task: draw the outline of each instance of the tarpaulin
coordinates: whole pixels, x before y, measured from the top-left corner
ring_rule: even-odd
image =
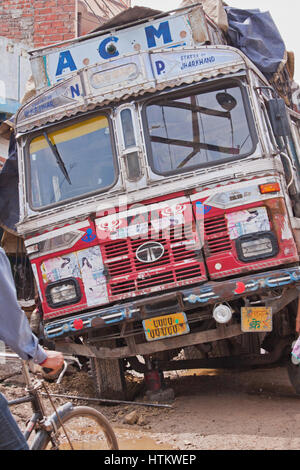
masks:
[[[228,33],[232,46],[241,50],[258,68],[268,79],[278,72],[286,64],[287,58],[287,54],[284,42],[269,12],[262,12],[258,9],[249,10],[245,10],[228,7],[226,9],[229,26]]]
[[[0,224],[4,229],[13,233],[16,233],[16,225],[19,220],[19,199],[18,184],[19,180],[18,171],[17,148],[14,133],[11,133],[8,158],[0,174]]]

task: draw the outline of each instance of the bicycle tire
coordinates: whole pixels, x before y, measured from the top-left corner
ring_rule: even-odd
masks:
[[[95,422],[102,430],[108,447],[100,450],[118,450],[119,448],[117,439],[114,430],[105,416],[101,413],[93,408],[86,406],[76,406],[67,411],[62,413],[58,409],[58,413],[63,424],[67,428],[69,422],[77,418],[88,418]],[[30,450],[47,450],[47,448],[51,442],[51,433],[44,430],[40,430],[37,435]],[[55,413],[51,416],[51,421],[54,421],[57,431],[64,435],[64,431]],[[85,450],[83,445],[84,441],[80,432],[80,438],[75,439],[78,444],[74,450]],[[67,450],[64,445],[63,450]],[[74,440],[71,445],[75,444]],[[89,444],[88,440],[87,447]]]

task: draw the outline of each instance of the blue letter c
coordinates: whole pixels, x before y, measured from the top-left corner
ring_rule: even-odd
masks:
[[[98,50],[100,55],[103,59],[109,59],[113,57],[115,57],[119,55],[119,53],[117,50],[113,53],[111,54],[107,51],[106,46],[110,43],[115,42],[116,44],[119,40],[119,38],[115,37],[108,37],[100,43]]]

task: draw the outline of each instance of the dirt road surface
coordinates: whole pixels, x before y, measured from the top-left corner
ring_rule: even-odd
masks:
[[[175,390],[175,399],[171,409],[148,408],[132,405],[104,406],[95,406],[111,421],[120,442],[120,449],[139,449],[152,450],[156,449],[205,450],[300,450],[300,398],[295,393],[289,381],[285,368],[243,371],[231,371],[201,370],[169,373],[166,380],[168,386]],[[92,380],[86,372],[74,372],[64,378],[61,384],[49,384],[50,392],[89,397],[94,397]],[[9,400],[24,395],[23,382],[19,362],[0,366],[0,390]],[[22,428],[30,415],[30,405],[24,404],[13,408],[13,413]],[[134,425],[126,424],[126,417],[135,409],[137,413]],[[129,379],[141,386],[142,379],[136,376]],[[65,399],[55,398],[56,405],[64,403]],[[83,404],[76,400],[74,404]],[[135,399],[141,401],[141,396]]]

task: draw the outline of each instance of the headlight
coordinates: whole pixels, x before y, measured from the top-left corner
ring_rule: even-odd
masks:
[[[65,280],[58,282],[53,283],[47,286],[46,295],[48,303],[52,309],[58,307],[76,303],[80,300],[81,296],[80,289],[76,280],[71,278],[70,280]]]
[[[232,312],[231,308],[227,305],[222,304],[217,306],[216,306],[213,311],[213,316],[217,323],[221,324],[225,324],[229,322],[231,320],[232,316]]]
[[[25,245],[26,249],[28,255],[31,255],[31,260],[42,254],[44,255],[58,251],[63,249],[67,249],[71,247],[83,236],[83,232],[70,232],[61,235],[55,236],[46,240],[40,241],[39,243],[31,244],[31,239],[25,241]]]
[[[265,259],[277,256],[279,249],[277,240],[273,233],[269,232],[261,232],[259,233],[253,234],[240,237],[236,242],[237,251],[239,259],[244,262],[249,262],[251,261]]]

